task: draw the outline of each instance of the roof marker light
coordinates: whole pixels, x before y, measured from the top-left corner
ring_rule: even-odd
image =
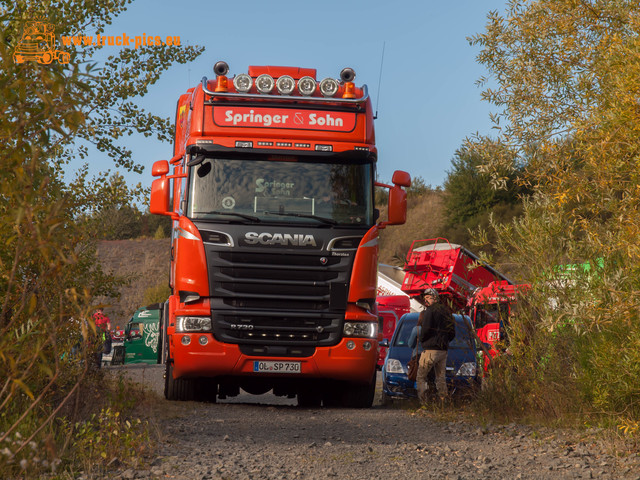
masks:
[[[265,94],[269,94],[274,89],[275,83],[274,78],[267,74],[262,74],[257,77],[256,82],[256,87],[259,92]]]
[[[324,97],[333,97],[337,93],[339,86],[337,81],[331,78],[325,78],[320,82],[319,87],[320,91]]]
[[[287,75],[282,75],[284,76],[279,77],[276,82],[276,86],[278,91],[281,95],[290,95],[294,91],[295,87],[295,80],[291,76]]]
[[[234,77],[233,82],[235,88],[237,92],[244,93],[249,92],[252,86],[253,80],[248,74],[242,73]]]
[[[308,76],[303,76],[298,82],[298,89],[301,95],[306,96],[312,96],[315,91],[317,86],[316,82],[312,77]]]

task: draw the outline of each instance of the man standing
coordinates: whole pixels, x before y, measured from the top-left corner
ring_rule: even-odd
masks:
[[[421,403],[425,404],[427,400],[426,396],[427,390],[427,375],[434,368],[437,393],[441,400],[447,399],[448,395],[445,375],[448,346],[450,341],[455,337],[455,325],[453,317],[447,306],[439,302],[439,294],[435,289],[429,288],[423,292],[422,297],[425,307],[419,316],[418,325],[421,329],[419,338],[423,351],[420,357],[416,381],[418,397]]]

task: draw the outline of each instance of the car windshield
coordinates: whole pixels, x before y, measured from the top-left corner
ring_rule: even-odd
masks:
[[[414,321],[410,320],[406,320],[400,323],[399,328],[396,334],[393,346],[397,346],[414,348],[417,335],[417,316]],[[464,322],[460,321],[462,317],[457,316],[457,321],[455,322],[456,336],[450,343],[450,348],[458,348],[465,349],[474,346],[474,341],[471,332],[471,327],[467,318]]]
[[[414,348],[415,344],[417,325],[417,316],[415,321],[405,321],[401,322],[394,341],[393,346],[402,346]]]
[[[271,157],[257,156],[253,159],[218,158],[208,157],[200,159],[190,167],[187,215],[193,219],[251,223],[271,222],[288,223],[309,223],[321,225],[373,225],[373,165],[369,163],[350,164],[322,162],[323,158]]]

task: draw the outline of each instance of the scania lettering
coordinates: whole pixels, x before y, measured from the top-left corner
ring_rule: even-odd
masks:
[[[404,223],[406,216],[406,187],[410,186],[410,174],[396,170],[389,185],[376,182],[377,153],[371,104],[366,85],[357,87],[353,70],[346,67],[338,77],[318,81],[316,69],[291,67],[250,66],[247,73],[228,76],[228,64],[219,61],[214,67],[215,80],[206,78],[178,98],[172,159],[154,162],[150,212],[171,217],[173,224],[170,272],[171,293],[164,305],[160,353],[165,367],[165,398],[172,400],[214,400],[237,395],[241,389],[252,394],[266,393],[297,398],[299,405],[371,407],[375,390],[377,360],[381,336],[376,301],[378,234],[385,227]],[[374,204],[374,186],[390,189],[386,219],[380,219]]]
[[[276,233],[272,234],[268,233],[263,233],[249,232],[245,234],[245,242],[248,244],[255,244],[259,243],[263,245],[280,245],[303,246],[309,245],[313,246],[317,246],[316,242],[312,234],[286,234]]]

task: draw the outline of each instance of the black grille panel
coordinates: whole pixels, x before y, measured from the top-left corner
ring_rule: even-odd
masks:
[[[317,346],[335,345],[340,341],[353,256],[331,256],[319,251],[311,252],[307,249],[299,253],[290,249],[282,253],[265,252],[265,248],[255,251],[234,251],[205,243],[209,272],[214,334],[219,341],[244,345],[298,346],[312,349]]]
[[[233,312],[214,314],[214,334],[216,338],[224,342],[260,345],[303,345],[307,346],[330,345],[337,343],[340,339],[343,319],[341,315],[332,317],[321,315],[310,316],[290,313],[275,315],[249,311],[241,313],[237,311]]]

